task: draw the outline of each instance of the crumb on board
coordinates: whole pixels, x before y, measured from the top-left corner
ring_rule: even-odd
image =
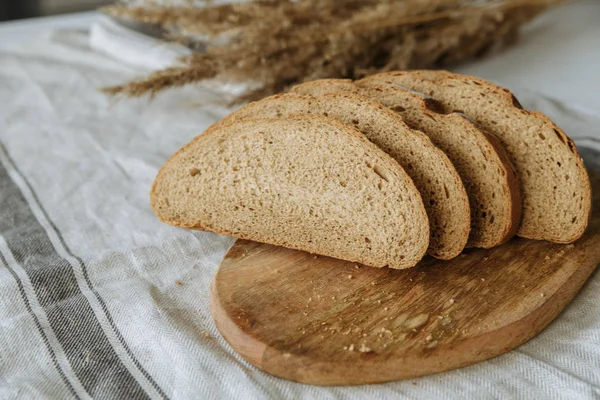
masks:
[[[178,286],[182,286],[184,284],[182,282],[178,280],[179,281],[175,281],[175,282]]]
[[[362,343],[359,349],[358,348],[359,352],[366,353],[370,352],[373,350],[369,347],[365,345],[367,344]]]
[[[350,274],[346,277],[349,279],[353,279],[353,275]]]

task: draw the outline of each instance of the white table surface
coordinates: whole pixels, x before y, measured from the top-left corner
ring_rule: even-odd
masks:
[[[512,89],[529,89],[596,111],[600,111],[600,34],[600,0],[584,0],[561,6],[543,15],[527,27],[518,44],[508,49],[454,68],[458,72],[470,74],[498,82]],[[12,46],[51,29],[87,29],[98,16],[98,12],[86,12],[66,15],[22,20],[0,23],[0,47],[8,45]]]

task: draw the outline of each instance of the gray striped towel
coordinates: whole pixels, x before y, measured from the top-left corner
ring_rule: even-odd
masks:
[[[179,229],[159,223],[148,205],[148,192],[158,168],[174,151],[229,111],[217,103],[221,95],[206,88],[186,88],[165,93],[154,100],[127,100],[115,104],[96,88],[132,79],[137,71],[89,49],[85,32],[63,32],[43,36],[17,50],[0,52],[0,399],[255,399],[300,398],[305,399],[424,398],[557,398],[600,399],[600,276],[595,273],[566,311],[538,337],[506,355],[463,369],[409,381],[357,387],[316,387],[279,380],[256,369],[236,355],[220,336],[210,318],[208,303],[209,285],[219,263],[234,240],[213,234]],[[563,104],[532,93],[519,92],[525,106],[542,109],[575,138],[590,168],[600,169],[600,116],[587,110]]]

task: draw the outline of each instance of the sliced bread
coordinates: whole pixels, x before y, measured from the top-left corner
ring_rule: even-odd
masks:
[[[579,238],[587,226],[591,213],[591,190],[587,172],[572,140],[545,115],[537,111],[524,110],[514,96],[508,90],[478,78],[456,74],[445,71],[412,71],[378,74],[368,79],[402,85],[427,94],[439,101],[447,112],[460,111],[499,139],[507,151],[518,172],[522,185],[523,208],[521,224],[518,233],[522,237],[545,240],[560,243],[570,243]]]
[[[314,114],[327,116],[357,128],[372,142],[394,158],[404,169],[412,179],[421,194],[429,218],[430,230],[429,254],[439,259],[450,259],[460,254],[467,242],[470,229],[470,217],[469,200],[464,186],[450,159],[421,132],[410,129],[395,112],[366,97],[347,93],[330,94],[321,96],[303,96],[290,93],[270,97],[250,104],[229,115],[222,123],[229,123],[240,119],[258,117],[285,117],[295,114]]]
[[[467,190],[471,212],[471,232],[467,246],[489,248],[505,242],[514,235],[519,225],[521,208],[520,187],[516,173],[504,150],[497,140],[482,132],[462,116],[457,114],[440,114],[435,111],[438,107],[437,103],[416,93],[376,81],[365,81],[358,86],[349,80],[324,79],[305,83],[293,88],[292,92],[316,95],[341,92],[359,93],[367,96],[397,112],[411,128],[417,129],[428,135],[434,143],[447,154],[459,173]]]
[[[159,171],[151,192],[151,205],[161,220],[172,225],[210,231],[334,257],[377,267],[406,268],[414,266],[426,252],[429,239],[429,224],[421,197],[413,182],[397,162],[369,141],[357,130],[332,119],[309,115],[275,119],[250,119],[215,125],[174,154]]]

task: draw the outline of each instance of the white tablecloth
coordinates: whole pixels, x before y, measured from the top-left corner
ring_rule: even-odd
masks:
[[[158,168],[173,152],[227,112],[219,92],[198,86],[168,91],[151,102],[145,99],[114,101],[95,90],[99,87],[122,82],[139,75],[142,71],[90,48],[88,31],[54,30],[34,35],[25,45],[0,49],[0,399],[75,398],[138,399],[303,398],[310,399],[417,398],[484,399],[505,398],[600,399],[600,276],[595,273],[569,307],[537,338],[505,355],[466,368],[419,379],[377,385],[327,388],[291,383],[263,373],[242,360],[221,338],[210,317],[208,303],[209,284],[232,239],[217,235],[174,228],[158,222],[148,204],[148,192]],[[548,81],[561,67],[539,61],[561,59],[556,54],[560,43],[523,61],[530,42],[524,41],[519,47],[461,69],[502,83],[515,91],[525,106],[545,111],[577,141],[589,167],[600,169],[600,103],[585,88],[598,88],[599,80],[586,78],[600,54],[580,53],[586,65],[572,75],[562,72],[562,79]],[[589,1],[564,10],[595,22],[600,4]],[[536,36],[543,39],[556,28],[539,21]],[[582,42],[576,36],[569,42],[590,50],[598,41]],[[547,97],[524,87],[539,80],[547,86],[536,88]],[[497,67],[503,58],[512,58],[510,69]],[[531,59],[548,68],[530,70]],[[584,36],[598,26],[581,29]]]

